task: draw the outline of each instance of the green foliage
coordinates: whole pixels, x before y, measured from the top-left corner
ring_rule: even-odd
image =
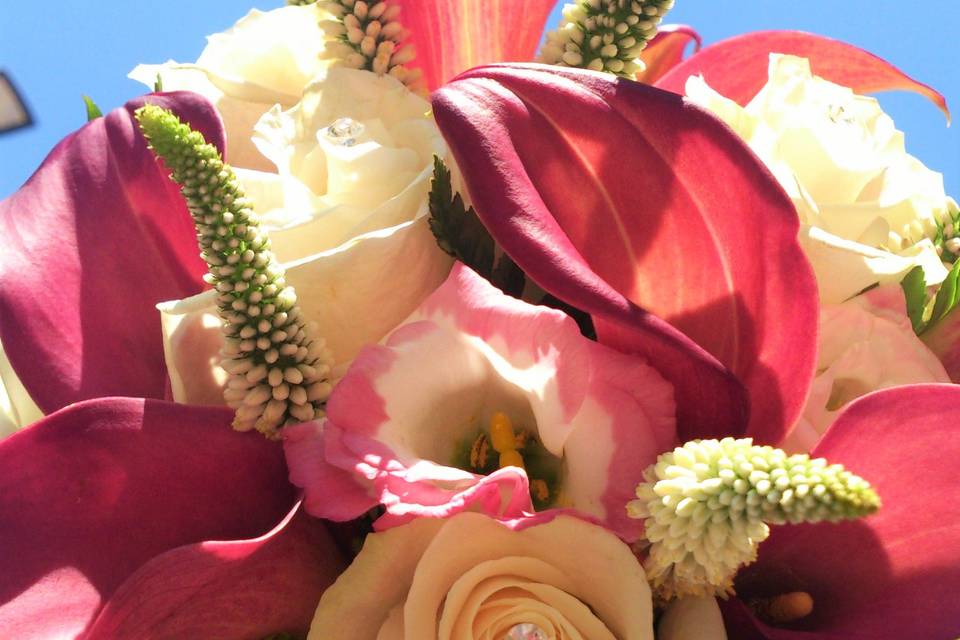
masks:
[[[923,330],[925,325],[924,316],[927,300],[925,276],[922,267],[918,266],[907,273],[901,282],[901,286],[905,294],[907,313],[911,321],[914,332],[919,335]]]
[[[915,333],[921,335],[932,328],[955,308],[960,300],[960,261],[956,261],[947,277],[941,284],[936,294],[932,299],[928,299],[926,283],[922,268],[918,266],[911,270],[904,278],[901,283],[906,299],[907,313]]]
[[[87,120],[89,122],[97,118],[102,117],[102,112],[93,100],[89,96],[83,95],[83,100],[85,104]]]
[[[509,295],[517,297],[522,293],[526,276],[508,255],[498,252],[494,241],[472,207],[466,206],[461,195],[453,191],[450,172],[441,159],[434,156],[434,172],[429,199],[430,218],[429,225],[441,249],[473,270]]]
[[[161,74],[158,73],[155,80],[153,90],[156,94],[163,91],[163,84]]]
[[[925,331],[930,329],[941,320],[957,305],[960,300],[960,261],[956,261],[953,266],[947,277],[941,285],[934,300],[933,310],[930,318],[927,324],[924,328]]]

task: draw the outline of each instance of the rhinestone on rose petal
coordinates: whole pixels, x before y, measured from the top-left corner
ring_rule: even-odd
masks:
[[[363,134],[365,127],[362,123],[347,117],[343,117],[338,119],[321,131],[326,138],[333,143],[342,146],[352,146],[356,143],[356,139]]]
[[[503,640],[547,640],[547,635],[545,631],[535,624],[531,623],[523,623],[512,626]]]

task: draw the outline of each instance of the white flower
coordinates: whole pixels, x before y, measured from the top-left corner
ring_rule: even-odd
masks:
[[[289,108],[298,102],[306,85],[329,65],[330,61],[321,58],[325,45],[325,36],[319,21],[331,17],[315,3],[303,6],[289,6],[267,12],[252,10],[227,31],[209,36],[207,45],[196,63],[182,64],[172,61],[159,65],[139,65],[128,76],[152,88],[159,76],[165,91],[188,90],[204,95],[217,106],[226,127],[228,150],[226,160],[235,167],[270,170],[270,163],[258,153],[251,140],[254,125],[264,113],[277,104]]]
[[[43,417],[43,413],[29,395],[13,369],[1,344],[0,347],[0,439],[20,429],[29,425]]]
[[[789,452],[808,452],[832,423],[843,407],[854,399],[873,391],[905,384],[932,382],[951,382],[942,364],[914,333],[905,311],[904,294],[898,285],[884,285],[840,304],[823,306],[821,310],[818,363],[817,373],[801,419],[781,446]]]
[[[287,111],[276,105],[256,124],[255,145],[276,165],[276,173],[240,169],[236,172],[269,234],[274,253],[286,268],[286,281],[294,287],[306,318],[316,322],[338,364],[350,361],[362,345],[377,342],[404,319],[446,278],[452,260],[439,249],[428,225],[428,199],[434,154],[450,162],[445,142],[429,114],[430,104],[390,76],[378,76],[366,71],[337,67],[323,73],[305,89],[302,101]],[[209,314],[215,314],[215,294],[211,291],[183,302],[162,304],[167,360],[175,401],[194,402],[216,395],[223,378],[214,371],[194,368],[216,362],[217,335]]]
[[[691,77],[686,84],[687,97],[720,117],[740,135],[771,170],[794,201],[803,224],[801,240],[817,276],[823,302],[839,303],[875,283],[898,282],[913,266],[923,265],[929,285],[941,282],[947,273],[931,241],[950,204],[940,174],[931,171],[904,150],[904,137],[874,99],[854,94],[851,90],[812,75],[807,59],[777,54],[771,54],[768,84],[743,108],[712,90],[701,77]]]

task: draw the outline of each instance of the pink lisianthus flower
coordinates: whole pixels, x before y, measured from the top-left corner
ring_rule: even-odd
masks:
[[[624,508],[645,468],[675,441],[675,408],[672,386],[641,358],[625,355],[581,336],[574,321],[561,312],[507,297],[466,267],[457,264],[447,281],[383,344],[363,349],[329,400],[327,420],[287,428],[284,445],[293,482],[305,489],[307,511],[329,519],[352,519],[382,502],[387,511],[379,526],[392,526],[419,516],[443,517],[476,508],[494,516],[513,517],[546,507],[569,507],[597,519],[630,541],[642,533],[638,522],[627,518]],[[509,447],[500,446],[491,423],[499,412],[510,419],[514,433]],[[518,453],[527,471],[504,463],[504,447]]]

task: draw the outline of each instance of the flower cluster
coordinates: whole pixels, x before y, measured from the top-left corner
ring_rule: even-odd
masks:
[[[960,550],[953,407],[960,399],[960,261],[955,259],[960,214],[936,175],[906,153],[902,135],[864,88],[911,87],[939,96],[861,49],[809,34],[775,31],[718,43],[682,59],[693,30],[659,25],[673,0],[577,0],[530,64],[553,0],[289,0],[283,9],[251,13],[209,43],[196,63],[140,66],[131,75],[166,88],[92,120],[60,144],[23,189],[0,203],[0,229],[10,241],[0,257],[0,403],[13,434],[0,441],[0,630],[16,638],[237,637],[250,638],[699,640],[954,637],[960,632]]]

